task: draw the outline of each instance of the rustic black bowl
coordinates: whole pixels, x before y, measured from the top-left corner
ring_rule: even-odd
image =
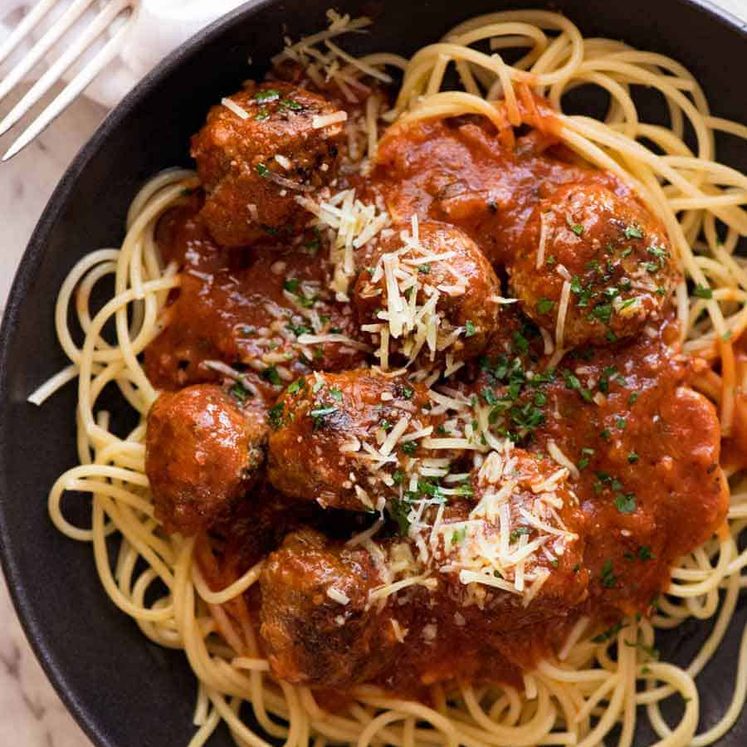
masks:
[[[66,364],[54,335],[53,308],[57,291],[71,266],[85,253],[121,242],[127,205],[139,186],[151,175],[168,166],[189,164],[188,138],[199,127],[209,106],[249,77],[261,75],[287,32],[294,37],[324,27],[329,0],[260,0],[246,5],[206,30],[166,59],[116,108],[77,157],[53,195],[33,235],[13,285],[0,336],[0,549],[6,576],[23,626],[49,678],[93,742],[106,747],[181,746],[191,738],[195,682],[183,655],[149,644],[131,621],[111,604],[99,585],[89,547],[67,540],[52,527],[46,512],[47,491],[57,476],[77,461],[74,444],[75,388],[70,385],[39,409],[25,401],[35,387]],[[705,86],[716,114],[742,121],[747,119],[744,95],[747,36],[746,28],[705,1],[675,0],[569,0],[551,3],[578,23],[586,35],[606,35],[670,55],[687,64]],[[540,0],[464,0],[373,1],[345,0],[333,3],[341,11],[374,16],[373,33],[352,39],[357,51],[386,50],[409,54],[465,18],[501,8],[540,6]],[[743,602],[722,649],[700,678],[704,728],[713,723],[731,698],[736,653],[747,610]],[[691,622],[666,638],[664,656],[686,662],[703,636],[703,626]],[[725,139],[720,156],[747,171],[747,155]],[[747,715],[720,744],[747,745]],[[232,743],[225,729],[210,742],[217,746]],[[636,744],[650,744],[653,735],[641,729]]]

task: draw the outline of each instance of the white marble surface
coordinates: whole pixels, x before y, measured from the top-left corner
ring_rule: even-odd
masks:
[[[31,232],[49,196],[73,156],[94,130],[105,114],[105,109],[83,98],[69,110],[36,142],[9,164],[0,164],[0,311],[4,305],[16,267]],[[0,575],[0,746],[17,747],[86,747],[91,744],[69,715],[46,679],[29,646],[18,623],[3,580]],[[747,0],[717,0],[719,4],[747,20]],[[0,148],[9,145],[8,136],[0,140]],[[0,110],[1,115],[8,107],[2,106]]]

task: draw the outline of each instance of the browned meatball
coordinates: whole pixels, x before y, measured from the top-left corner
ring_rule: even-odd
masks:
[[[322,535],[312,530],[304,530],[287,537],[280,549],[269,556],[260,577],[262,597],[261,632],[273,672],[283,680],[296,684],[316,684],[333,687],[366,681],[374,673],[384,667],[396,641],[387,614],[369,608],[368,593],[382,582],[368,550],[330,542]]]
[[[216,385],[204,384],[187,387],[179,391],[162,393],[153,405],[148,415],[147,425],[145,466],[156,508],[156,514],[168,532],[179,532],[188,536],[209,527],[222,518],[253,484],[264,459],[267,427],[260,412],[243,412],[230,396]]]
[[[633,336],[649,321],[658,319],[669,302],[676,272],[671,249],[663,227],[632,195],[624,198],[597,184],[577,182],[559,188],[540,203],[533,213],[524,235],[522,247],[508,267],[513,293],[520,299],[523,311],[541,326],[556,335],[556,340],[565,349],[588,342],[597,344]],[[556,329],[558,316],[563,307],[563,287],[568,300],[565,321],[562,331]]]
[[[196,159],[198,174],[208,195],[202,214],[215,240],[225,246],[237,246],[249,243],[265,232],[281,230],[291,233],[298,228],[305,215],[295,198],[330,182],[336,171],[338,148],[344,130],[341,123],[324,124],[324,118],[336,112],[335,106],[318,95],[286,83],[276,82],[257,85],[252,82],[246,88],[230,97],[234,110],[223,104],[213,107],[209,113],[206,125],[192,139],[192,156]]]
[[[441,361],[451,355],[455,361],[471,359],[483,351],[488,337],[498,324],[498,300],[500,285],[494,271],[473,240],[458,228],[437,222],[423,222],[418,228],[416,237],[409,230],[395,231],[382,241],[370,259],[370,266],[361,271],[355,285],[355,305],[361,325],[388,325],[391,352],[408,360]],[[373,332],[378,345],[381,332]],[[401,314],[396,314],[396,303],[401,307]],[[397,299],[389,298],[394,291]],[[413,289],[416,301],[412,302]]]
[[[429,400],[427,389],[421,384],[411,383],[401,377],[388,377],[373,371],[360,369],[339,374],[313,374],[293,383],[271,411],[272,430],[269,443],[269,479],[277,489],[290,496],[319,502],[322,506],[369,511],[379,508],[386,497],[399,493],[400,485],[396,474],[413,456],[422,456],[427,451],[419,445],[420,438],[428,434],[434,419],[428,414]]]

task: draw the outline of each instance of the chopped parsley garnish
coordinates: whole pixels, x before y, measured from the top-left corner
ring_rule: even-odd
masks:
[[[656,648],[647,645],[639,641],[634,643],[627,640],[625,640],[624,643],[627,647],[632,648],[637,648],[645,654],[651,659],[657,660],[660,656],[659,652]]]
[[[261,163],[257,163],[255,169],[258,175],[263,178],[267,178],[271,172],[266,165],[260,162]]]
[[[633,405],[638,399],[640,395],[640,394],[636,392],[631,392],[628,398],[628,405]]]
[[[647,561],[654,558],[653,554],[650,547],[645,545],[639,547],[638,554],[639,559],[643,561]]]
[[[590,457],[594,455],[596,449],[589,447],[582,447],[581,450],[582,457],[579,460],[577,465],[580,470],[587,468],[590,462]]]
[[[275,366],[270,366],[262,371],[260,375],[265,380],[274,385],[278,386],[282,384],[282,380]]]
[[[544,314],[548,313],[554,308],[555,302],[549,299],[545,298],[541,298],[536,305],[537,312],[540,314]]]
[[[302,324],[287,323],[286,328],[298,337],[304,334],[310,334],[312,330],[308,327]]]
[[[513,345],[516,351],[522,354],[528,353],[529,347],[529,343],[526,337],[520,332],[516,331],[513,335],[512,339],[513,341]]]
[[[409,400],[414,396],[414,390],[410,387],[404,386],[401,390],[401,395],[404,399]]]
[[[627,458],[628,463],[633,464],[637,463],[638,462],[640,458],[638,454],[634,451],[632,451],[628,453]]]
[[[295,394],[299,392],[304,389],[305,385],[305,380],[302,378],[297,379],[288,386],[287,391],[290,394]]]
[[[512,530],[509,536],[509,542],[514,543],[518,541],[521,536],[526,536],[530,534],[530,528],[526,526],[520,526],[513,530]]]
[[[648,254],[660,260],[660,265],[664,266],[662,261],[668,257],[668,252],[662,247],[654,245],[650,245],[647,249]]]
[[[569,216],[566,216],[566,223],[570,229],[575,235],[580,237],[584,232],[584,226],[581,224],[577,224],[573,223],[573,222]]]
[[[299,111],[304,109],[303,105],[296,101],[292,99],[282,99],[279,103],[280,108],[288,109],[294,111]]]
[[[254,119],[257,121],[263,121],[267,120],[270,116],[269,110],[262,108],[255,114]]]
[[[329,390],[330,396],[334,399],[339,402],[343,400],[343,395],[341,389],[336,386],[332,386]]]
[[[712,289],[706,286],[696,285],[693,291],[693,295],[699,298],[708,300],[712,299],[713,295]]]
[[[600,574],[600,580],[602,585],[606,588],[613,588],[617,582],[617,578],[614,573],[613,567],[613,563],[611,559],[606,559],[603,565]]]
[[[280,402],[270,408],[268,414],[269,422],[272,428],[276,430],[282,426],[283,422],[284,404]]]
[[[451,545],[457,545],[462,543],[466,537],[466,527],[460,527],[452,533],[451,538]]]
[[[239,403],[243,404],[246,400],[251,394],[240,382],[236,382],[229,390],[229,394],[236,399]]]
[[[417,445],[415,441],[404,442],[401,446],[402,451],[407,455],[410,456],[414,455],[417,449]]]
[[[591,402],[593,398],[590,391],[582,386],[580,381],[576,375],[569,371],[565,371],[564,376],[565,384],[567,388],[578,392],[582,399],[587,402]]]
[[[337,411],[336,406],[322,406],[314,409],[309,412],[309,416],[312,417],[314,430],[316,430],[322,427],[326,418]]]
[[[624,234],[626,239],[642,239],[644,235],[642,231],[638,226],[634,225],[629,225],[624,230]]]
[[[299,280],[296,278],[290,278],[285,280],[283,284],[283,288],[287,291],[294,294],[298,291],[299,285]]]
[[[633,513],[636,509],[636,496],[632,493],[618,495],[615,500],[615,506],[620,513],[627,514]]]
[[[613,310],[612,304],[604,303],[606,304],[599,304],[593,308],[590,314],[591,317],[600,321],[605,324],[609,323]]]
[[[254,94],[253,99],[258,102],[269,102],[274,101],[280,98],[280,92],[276,89],[266,89],[257,92]]]
[[[476,333],[476,328],[474,324],[470,319],[465,322],[465,337],[469,338],[474,336]]]
[[[593,638],[592,637],[592,642],[597,643],[603,643],[611,640],[622,630],[624,626],[622,622],[619,622],[601,633]]]
[[[429,263],[424,263],[418,266],[418,272],[422,274],[429,274],[431,270],[431,264]]]
[[[403,500],[393,500],[388,503],[387,508],[391,518],[395,520],[398,526],[399,532],[401,536],[407,536],[410,524],[409,519],[409,514],[411,509],[409,501]]]
[[[392,474],[392,478],[395,485],[401,485],[404,480],[405,475],[403,471],[397,470]]]
[[[386,432],[390,431],[393,427],[392,423],[389,420],[385,419],[381,421],[380,422],[380,427]]]

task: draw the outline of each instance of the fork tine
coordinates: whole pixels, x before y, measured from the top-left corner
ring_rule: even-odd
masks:
[[[68,107],[92,81],[98,74],[118,53],[120,45],[129,29],[130,23],[124,23],[107,43],[83,68],[68,84],[62,91],[24,132],[19,137],[11,146],[1,159],[4,163],[22,150]],[[127,0],[120,0],[121,10],[130,6]]]
[[[75,0],[70,6],[8,74],[0,84],[0,101],[2,101],[15,86],[43,57],[49,50],[80,16],[94,0]]]
[[[0,63],[2,63],[36,26],[47,13],[59,0],[40,0],[37,4],[24,16],[16,27],[9,35],[0,46]]]
[[[101,35],[110,25],[129,5],[129,0],[120,0],[119,2],[107,4],[88,26],[80,37],[70,46],[60,56],[11,110],[0,123],[0,137],[4,134],[18,122],[60,78],[69,67],[80,58],[97,37]]]

